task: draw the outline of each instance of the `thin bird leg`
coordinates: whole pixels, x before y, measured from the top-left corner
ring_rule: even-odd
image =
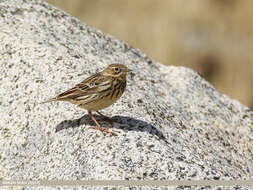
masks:
[[[91,112],[92,111],[88,111],[88,113],[93,121],[95,122],[96,126],[94,127],[90,127],[97,130],[99,130],[103,133],[109,133],[110,134],[115,135],[117,134],[113,132],[111,131],[110,131],[106,128],[103,129],[101,126],[95,118]]]
[[[96,112],[102,117],[103,121],[105,121],[109,123],[110,123],[111,127],[113,123],[121,123],[113,119],[102,114],[101,112],[97,111]]]

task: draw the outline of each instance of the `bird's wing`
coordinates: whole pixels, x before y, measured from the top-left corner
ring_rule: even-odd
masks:
[[[49,100],[41,103],[44,103],[54,101],[59,101],[78,100],[79,97],[87,96],[93,94],[94,94],[107,90],[111,85],[110,80],[109,80],[99,73],[96,74],[91,76],[81,82],[74,87],[68,90]]]

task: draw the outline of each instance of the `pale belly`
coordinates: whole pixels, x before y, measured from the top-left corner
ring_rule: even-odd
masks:
[[[83,105],[78,106],[80,107],[90,111],[97,111],[105,108],[109,106],[119,99],[121,95],[120,95],[116,98],[114,98],[106,97],[100,100],[96,101],[96,102],[95,104],[94,102],[89,104]]]

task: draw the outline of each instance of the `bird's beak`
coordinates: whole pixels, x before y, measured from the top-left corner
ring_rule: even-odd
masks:
[[[132,70],[131,69],[127,69],[126,72],[131,72]]]

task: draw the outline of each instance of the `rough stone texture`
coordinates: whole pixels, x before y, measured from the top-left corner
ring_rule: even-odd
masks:
[[[253,173],[252,151],[253,143],[253,114],[248,108],[218,92],[207,82],[195,72],[183,67],[164,66],[149,59],[145,54],[114,38],[89,27],[63,12],[41,1],[1,1],[0,6],[0,24],[1,28],[0,37],[0,64],[2,73],[0,77],[0,179],[59,179],[63,180],[78,179],[129,179],[133,180],[144,179],[195,179],[250,179]],[[128,78],[127,90],[118,102],[102,112],[117,119],[123,124],[114,124],[113,129],[119,136],[104,135],[98,131],[88,130],[93,124],[85,111],[71,104],[60,102],[44,104],[39,103],[71,87],[93,73],[102,69],[111,63],[121,63],[125,64],[134,71]]]

